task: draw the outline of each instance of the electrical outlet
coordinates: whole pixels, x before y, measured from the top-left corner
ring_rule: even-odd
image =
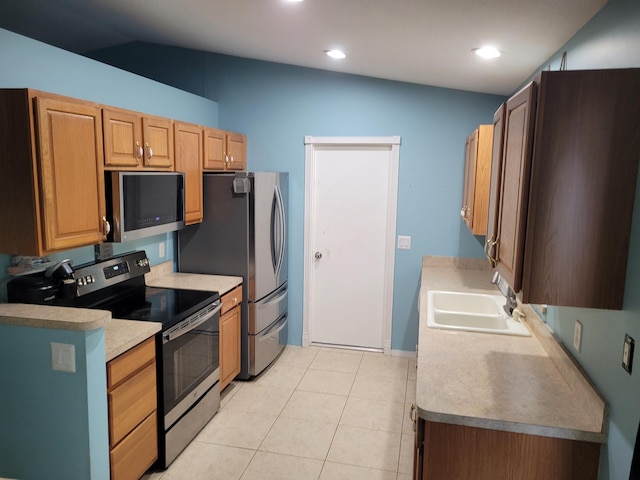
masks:
[[[573,345],[576,351],[580,352],[581,348],[582,326],[581,322],[577,320],[576,319],[574,326],[574,332]]]
[[[160,242],[159,245],[159,258],[164,258],[165,256],[165,242]]]
[[[625,334],[623,349],[622,364],[623,368],[630,374],[632,373],[632,367],[634,348],[635,343],[634,339],[627,334]]]
[[[409,250],[411,247],[411,237],[409,236],[398,236],[398,243],[397,245],[398,249],[402,249]]]

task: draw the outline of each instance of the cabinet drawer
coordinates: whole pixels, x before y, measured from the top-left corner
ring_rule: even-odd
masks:
[[[146,417],[157,408],[156,385],[156,365],[154,361],[135,375],[108,393],[110,444],[111,448],[117,444]]]
[[[114,359],[107,364],[107,387],[110,389],[117,385],[140,369],[145,365],[155,359],[155,338],[152,337],[123,354]]]
[[[126,480],[133,479],[138,480],[157,458],[158,452],[157,421],[156,412],[154,411],[129,435],[117,446],[111,450],[110,454],[111,474],[111,480]]]
[[[240,285],[235,288],[229,292],[222,296],[222,304],[221,315],[222,315],[239,304],[242,300],[242,285]]]

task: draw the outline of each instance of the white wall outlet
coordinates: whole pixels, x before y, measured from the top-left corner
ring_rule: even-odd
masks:
[[[165,256],[165,242],[160,242],[159,245],[159,251],[158,249],[159,258],[164,258]]]
[[[398,236],[397,248],[399,249],[410,250],[411,246],[411,237],[409,236]]]
[[[574,326],[574,332],[573,345],[576,351],[580,352],[581,348],[582,326],[581,322],[577,320],[576,319]]]
[[[75,350],[75,346],[72,344],[66,344],[51,342],[51,362],[52,370],[57,371],[61,371],[75,373],[76,371]]]

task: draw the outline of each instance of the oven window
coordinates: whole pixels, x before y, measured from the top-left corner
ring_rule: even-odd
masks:
[[[163,345],[163,374],[164,414],[168,413],[175,406],[206,378],[219,368],[219,315],[216,315],[193,330]]]

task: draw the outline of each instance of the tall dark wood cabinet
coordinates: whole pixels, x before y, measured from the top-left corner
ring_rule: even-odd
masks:
[[[530,84],[507,101],[504,111],[504,131],[500,153],[500,177],[492,185],[487,251],[500,273],[520,296],[523,302],[591,308],[622,309],[627,260],[640,150],[640,69],[611,70],[543,72]]]

